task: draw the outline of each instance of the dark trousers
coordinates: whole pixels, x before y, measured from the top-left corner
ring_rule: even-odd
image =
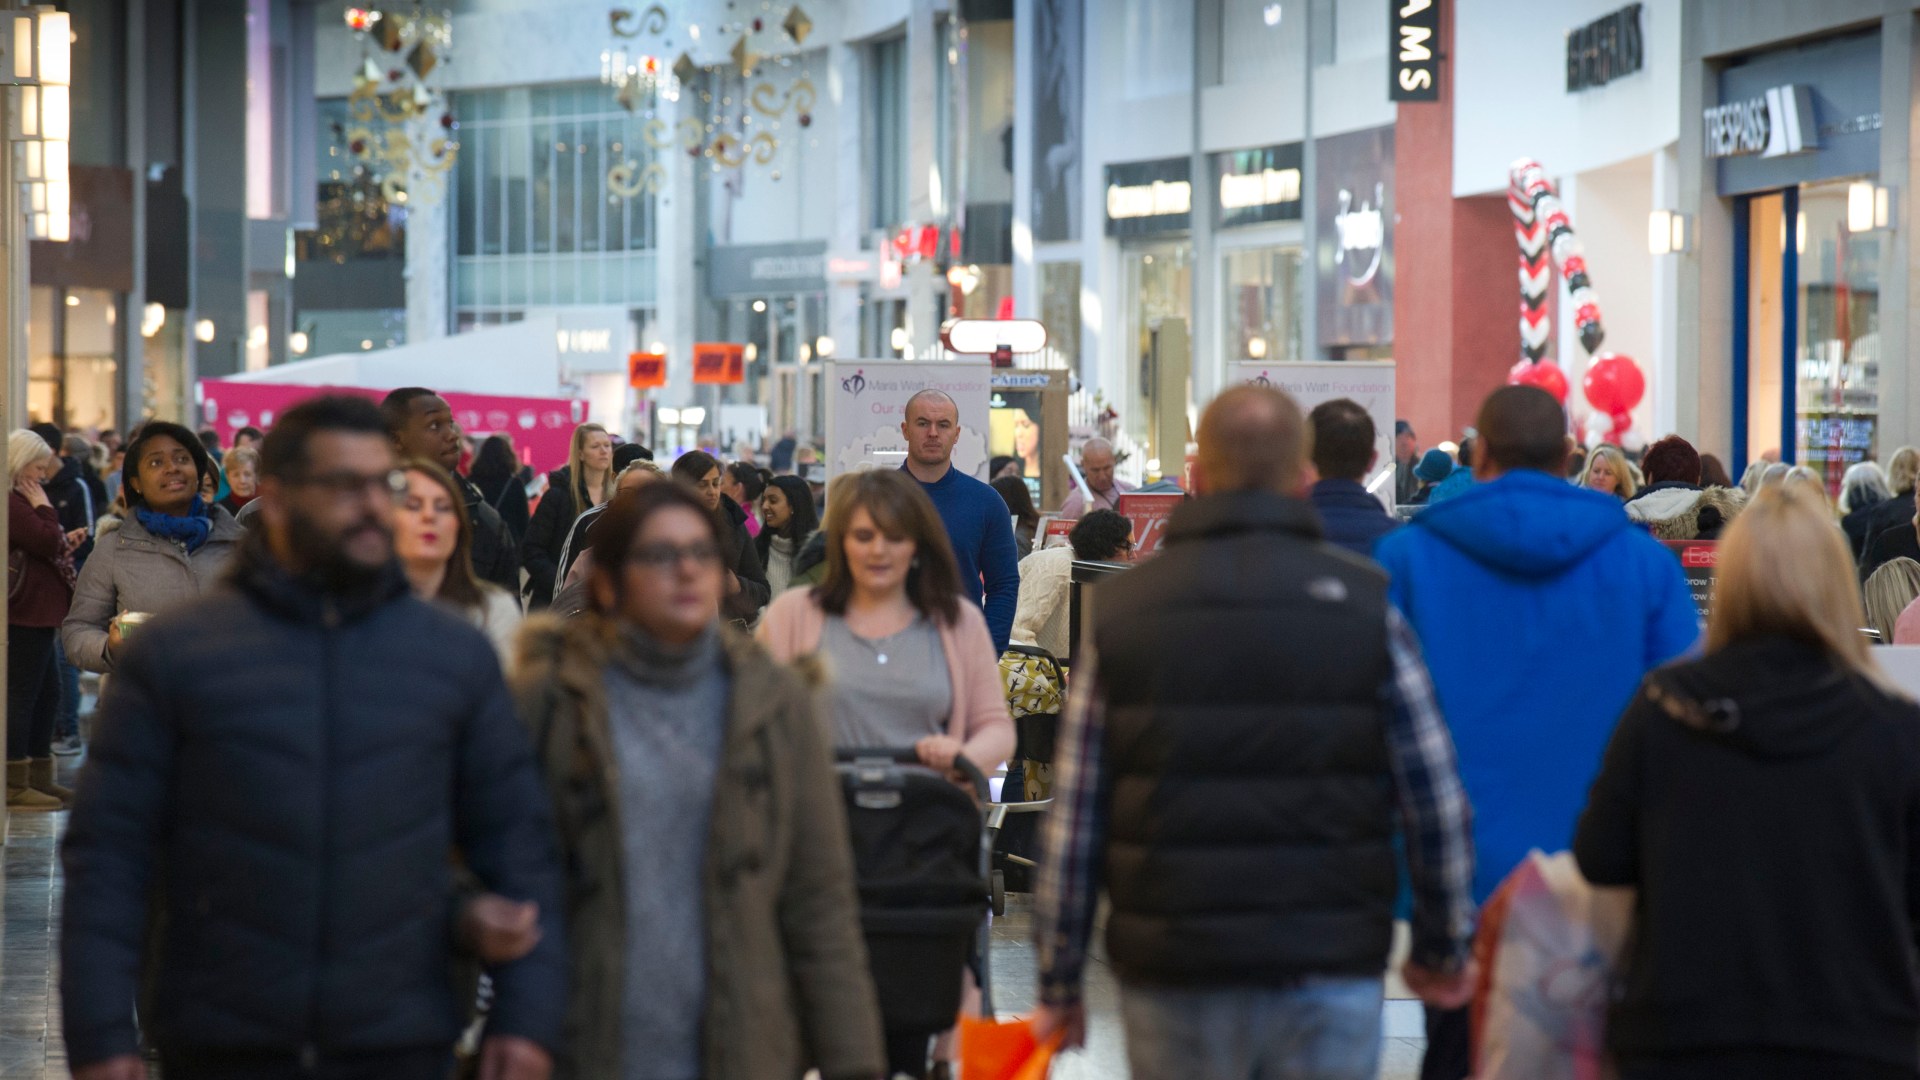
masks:
[[[78,735],[79,729],[78,720],[81,701],[79,670],[68,662],[56,632],[54,647],[59,680],[61,697],[54,727],[54,735],[59,739]]]
[[[452,1071],[452,1055],[448,1049],[434,1049],[374,1055],[350,1055],[304,1062],[292,1054],[233,1054],[161,1053],[161,1072],[164,1080],[447,1080]]]
[[[1471,1070],[1470,1023],[1470,1009],[1439,1010],[1428,1006],[1425,1010],[1426,1046],[1421,1072],[1421,1080],[1467,1080]]]
[[[11,625],[8,630],[7,712],[6,727],[7,759],[11,761],[50,757],[55,719],[60,705],[60,691],[54,652],[57,629]]]

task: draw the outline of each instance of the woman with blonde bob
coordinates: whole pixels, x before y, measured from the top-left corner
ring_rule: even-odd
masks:
[[[1920,877],[1920,709],[1882,674],[1860,629],[1864,617],[1845,542],[1822,497],[1795,483],[1759,493],[1722,538],[1705,655],[1651,672],[1619,723],[1575,835],[1574,854],[1594,885],[1635,887],[1635,923],[1623,987],[1610,1010],[1606,1038],[1624,1080],[1687,1078],[1914,1078],[1920,1034],[1920,957],[1911,883]]]
[[[1638,490],[1634,469],[1618,447],[1604,444],[1594,448],[1590,454],[1578,480],[1578,486],[1614,495],[1624,501],[1633,497]]]

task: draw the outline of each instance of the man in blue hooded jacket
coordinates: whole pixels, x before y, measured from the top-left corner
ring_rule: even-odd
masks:
[[[1390,597],[1419,633],[1458,751],[1461,774],[1475,810],[1475,900],[1481,902],[1535,847],[1551,852],[1567,847],[1611,732],[1646,672],[1692,649],[1700,635],[1696,610],[1677,558],[1628,519],[1617,500],[1569,485],[1564,477],[1566,417],[1554,398],[1535,387],[1508,386],[1490,394],[1479,413],[1474,487],[1431,509],[1378,543],[1374,556],[1391,576]],[[1428,1062],[1422,1080],[1456,1080],[1467,1075],[1465,1010],[1428,1017]]]

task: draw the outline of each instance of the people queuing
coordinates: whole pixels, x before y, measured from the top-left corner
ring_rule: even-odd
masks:
[[[554,1075],[564,1080],[629,1077],[796,1078],[813,1066],[825,1077],[878,1077],[883,1064],[879,1014],[861,937],[849,842],[838,785],[807,688],[760,647],[721,622],[731,548],[710,505],[681,485],[661,483],[616,496],[592,533],[591,609],[574,620],[542,615],[523,636],[514,687],[554,797],[560,842],[569,871],[563,908],[572,944],[565,1030]]]

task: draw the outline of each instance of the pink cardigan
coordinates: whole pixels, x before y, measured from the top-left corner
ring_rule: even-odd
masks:
[[[953,698],[948,735],[966,746],[969,759],[987,771],[1007,759],[1014,750],[1015,734],[1006,699],[1006,692],[985,619],[977,607],[962,600],[959,604],[960,617],[955,623],[938,627],[948,666]],[[789,663],[818,651],[826,616],[809,588],[795,588],[780,594],[764,612],[755,634],[779,662]]]

